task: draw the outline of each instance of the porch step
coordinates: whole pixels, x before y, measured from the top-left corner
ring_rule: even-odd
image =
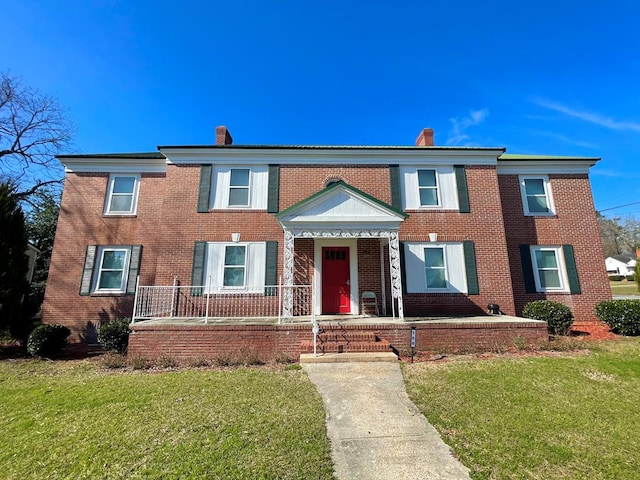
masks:
[[[318,335],[318,341],[324,343],[347,342],[374,342],[378,341],[376,334],[372,332],[363,331],[335,330],[328,331],[324,331]]]
[[[323,354],[315,356],[311,353],[304,353],[300,355],[300,364],[319,363],[359,362],[397,362],[398,358],[393,352],[368,352],[364,353],[359,353]]]
[[[370,352],[390,352],[390,345],[388,341],[382,340],[381,341],[361,342],[331,342],[325,343],[317,342],[317,352],[322,353],[337,353]],[[306,341],[301,343],[301,353],[313,353],[313,341]]]

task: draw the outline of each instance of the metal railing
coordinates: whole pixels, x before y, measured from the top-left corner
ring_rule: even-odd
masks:
[[[295,285],[291,286],[277,285],[246,287],[242,289],[231,289],[209,286],[183,286],[174,282],[174,286],[143,286],[137,285],[132,318],[133,322],[144,320],[171,318],[204,318],[205,323],[213,319],[240,318],[257,318],[266,317],[277,318],[279,323],[288,318],[283,318],[283,302],[287,299],[292,302],[291,308],[287,309],[293,317],[309,316],[314,318],[313,305],[314,292],[311,285]]]

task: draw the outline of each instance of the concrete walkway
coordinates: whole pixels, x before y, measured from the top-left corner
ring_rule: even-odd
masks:
[[[448,480],[469,479],[468,469],[453,457],[448,447],[407,396],[398,363],[368,362],[348,363],[319,363],[302,365],[322,396],[326,412],[327,431],[332,445],[332,456],[337,480],[358,479],[418,479],[422,480],[437,479]]]

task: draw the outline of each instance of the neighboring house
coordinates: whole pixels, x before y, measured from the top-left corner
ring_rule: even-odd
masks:
[[[608,257],[605,260],[606,270],[609,275],[623,275],[625,276],[634,274],[636,265],[636,254],[621,254]]]
[[[28,264],[27,281],[31,284],[33,277],[35,269],[35,265],[37,258],[42,252],[36,247],[33,244],[29,243],[27,245],[27,249],[25,253],[28,258]]]
[[[594,305],[611,296],[606,275],[597,259],[603,258],[588,175],[597,158],[505,154],[505,148],[434,146],[432,129],[423,129],[414,146],[233,145],[226,127],[217,127],[216,145],[160,146],[155,153],[60,155],[67,172],[43,310],[44,321],[67,324],[79,340],[88,324],[131,315],[138,276],[141,286],[192,286],[187,295],[191,305],[206,299],[207,317],[234,317],[222,307],[241,302],[241,316],[274,315],[269,311],[287,318],[299,314],[296,294],[275,285],[313,285],[313,292],[307,291],[308,308],[302,313],[362,315],[362,292],[374,292],[380,313],[401,321],[407,317],[486,314],[488,304],[498,304],[507,315],[519,315],[527,302],[546,298],[567,304],[579,320],[595,320]],[[137,298],[150,308],[149,318],[162,313],[152,297]],[[178,290],[173,289],[165,309],[176,314]]]

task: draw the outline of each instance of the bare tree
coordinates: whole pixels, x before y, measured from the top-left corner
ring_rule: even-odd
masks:
[[[21,200],[26,200],[44,186],[60,184],[64,173],[61,165],[55,157],[63,148],[68,148],[73,131],[73,127],[66,114],[54,98],[23,84],[20,79],[11,76],[7,73],[0,73],[0,176],[17,186],[16,196]]]

